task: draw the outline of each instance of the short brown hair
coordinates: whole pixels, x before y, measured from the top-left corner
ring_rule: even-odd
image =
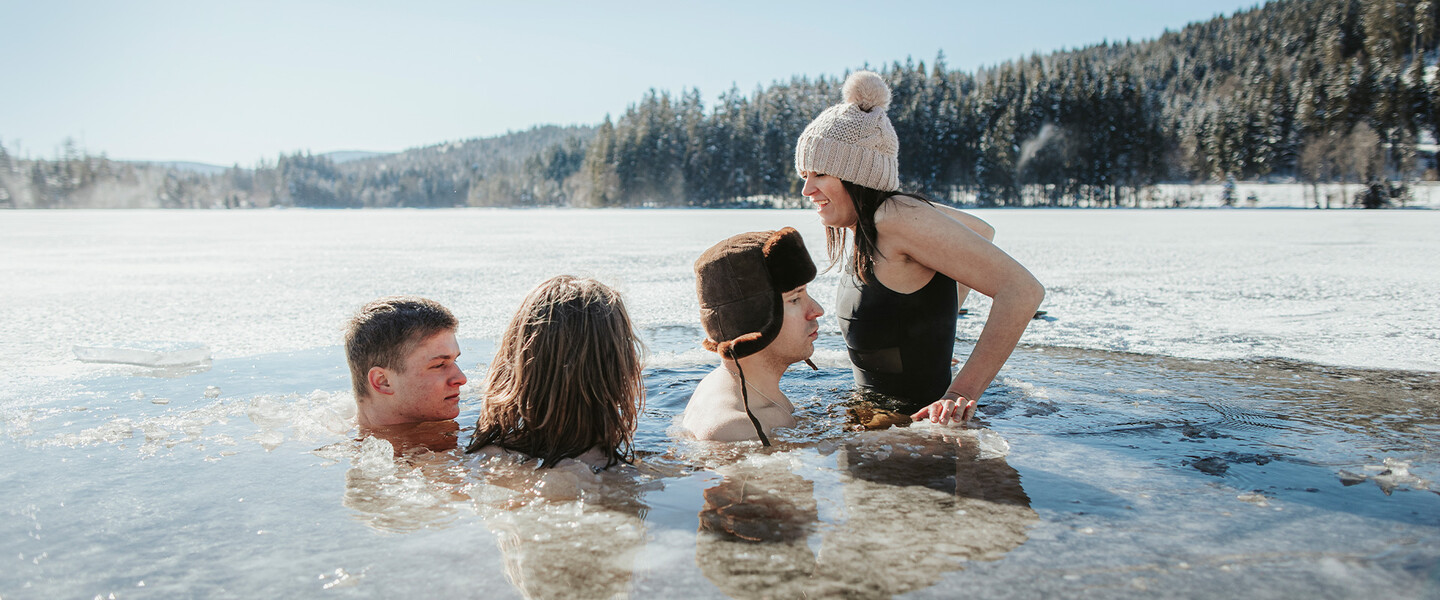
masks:
[[[619,293],[597,281],[562,274],[540,284],[526,298],[505,331],[485,381],[485,397],[473,439],[465,452],[473,452],[492,444],[539,459],[541,467],[552,467],[562,459],[576,457],[597,446],[607,455],[607,466],[633,460],[633,436],[644,400],[642,348]]]
[[[435,301],[415,296],[391,296],[372,301],[363,306],[348,323],[345,335],[345,345],[356,401],[362,401],[368,397],[367,374],[371,368],[377,366],[399,372],[404,372],[404,358],[416,344],[438,333],[457,329],[457,321],[450,311]]]

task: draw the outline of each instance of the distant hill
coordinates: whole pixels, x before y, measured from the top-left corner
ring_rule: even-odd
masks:
[[[381,165],[396,166],[445,165],[449,168],[466,168],[488,173],[511,167],[548,148],[572,139],[586,141],[593,136],[595,128],[590,126],[569,126],[541,125],[530,129],[488,138],[476,138],[441,143],[410,149],[397,153],[358,158],[347,161],[346,169]]]
[[[354,161],[390,155],[394,153],[352,150],[327,152],[319,155],[337,164],[341,164]]]
[[[218,175],[230,168],[222,166],[205,163],[185,161],[127,161],[134,164],[174,170],[189,173],[195,173],[205,175]]]
[[[507,204],[562,203],[558,190],[530,184],[525,174],[527,163],[552,165],[556,152],[578,160],[595,129],[587,126],[543,126],[490,138],[460,140],[392,153],[343,151],[312,155],[301,151],[255,167],[238,169],[193,162],[123,162],[78,152],[58,160],[28,160],[11,157],[0,144],[0,208],[235,208],[283,206],[358,207],[414,206],[420,207]]]
[[[899,173],[902,188],[950,202],[990,206],[1140,206],[1160,183],[1274,179],[1307,184],[1317,205],[1325,184],[1340,188],[1339,204],[1353,204],[1358,183],[1369,207],[1403,199],[1411,182],[1437,178],[1433,143],[1440,126],[1440,82],[1435,75],[1440,28],[1440,0],[1275,0],[1138,41],[1102,42],[1083,48],[1031,55],[972,72],[949,69],[941,54],[928,64],[910,58],[876,67],[893,91],[887,113],[900,140]],[[492,138],[457,140],[386,154],[351,151],[325,154],[293,153],[250,170],[191,164],[124,165],[72,152],[55,161],[12,160],[0,146],[0,201],[19,207],[142,206],[187,207],[310,206],[314,207],[571,206],[739,206],[761,197],[799,203],[800,182],[793,168],[794,142],[808,122],[839,99],[844,74],[801,74],[746,94],[733,87],[707,103],[699,90],[650,91],[620,115],[593,126],[541,126]]]
[[[596,129],[592,127],[547,125],[494,137],[453,141],[387,154],[377,154],[338,162],[325,155],[296,154],[281,156],[273,168],[257,169],[253,175],[226,175],[249,204],[325,207],[444,207],[448,206],[566,204],[570,197],[555,180],[563,180],[578,169],[587,144]]]

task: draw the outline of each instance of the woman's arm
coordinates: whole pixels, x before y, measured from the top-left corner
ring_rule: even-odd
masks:
[[[1044,288],[1027,269],[975,231],[940,208],[908,198],[897,198],[884,204],[876,214],[876,225],[879,238],[888,249],[994,299],[989,316],[974,349],[949,387],[946,395],[914,415],[915,419],[928,418],[937,423],[966,420],[973,415],[975,403],[1007,360],[1044,297]]]
[[[971,214],[952,207],[940,204],[930,205],[943,214],[959,222],[976,233],[987,240],[993,241],[996,232],[993,226],[987,222]]]
[[[987,222],[975,216],[955,208],[939,204],[932,205],[942,213],[958,221],[988,241],[994,242],[995,229]],[[971,289],[962,283],[957,283],[957,309],[961,314],[965,314],[962,309]]]

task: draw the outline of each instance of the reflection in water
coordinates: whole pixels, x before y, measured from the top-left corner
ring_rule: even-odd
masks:
[[[773,471],[752,465],[737,465],[726,470],[721,483],[704,491],[705,504],[700,513],[700,530],[712,533],[720,537],[752,542],[782,542],[803,540],[816,523],[818,515],[811,482],[787,471]]]
[[[962,560],[997,560],[1027,539],[1027,528],[1038,518],[1021,486],[1019,474],[1005,462],[999,436],[984,430],[966,432],[936,427],[925,430],[892,430],[860,435],[846,443],[837,461],[849,476],[843,491],[848,520],[834,535],[827,535],[821,551],[821,580],[831,587],[823,591],[856,590],[871,597],[882,597],[931,586],[947,571],[960,570]]]
[[[841,516],[832,522],[819,522],[814,483],[787,469],[782,456],[756,456],[720,470],[725,480],[706,491],[696,560],[705,575],[724,592],[735,597],[885,597],[931,586],[947,572],[960,569],[965,560],[995,560],[1027,540],[1027,528],[1037,520],[1015,470],[1004,462],[1004,442],[992,433],[923,427],[860,433],[842,442],[835,453],[844,507]],[[813,552],[809,538],[819,536],[819,553]]]
[[[637,468],[624,466],[598,472],[579,460],[566,459],[550,469],[536,470],[534,460],[501,450],[467,456],[458,454],[456,440],[458,427],[451,421],[370,430],[363,440],[333,444],[314,451],[318,456],[351,462],[342,503],[369,527],[388,532],[405,532],[450,525],[466,510],[474,510],[497,537],[507,579],[527,598],[610,597],[629,595],[636,554],[644,548],[646,506],[638,499],[643,492],[659,486]]]
[[[470,493],[474,507],[497,538],[505,557],[505,575],[525,598],[598,598],[629,596],[636,557],[645,545],[647,507],[638,499],[648,480],[636,467],[621,466],[598,472],[579,460],[565,459],[551,469],[535,470],[535,462],[520,455],[501,451],[489,456],[482,454],[469,466],[484,480],[471,484]]]
[[[471,457],[421,450],[450,448],[445,431],[380,432],[363,442],[346,441],[316,452],[349,464],[345,507],[377,530],[457,529],[478,514],[504,556],[474,562],[475,576],[503,571],[520,595],[536,598],[653,595],[654,590],[694,589],[696,597],[886,597],[960,583],[987,596],[1009,588],[1033,592],[1078,573],[1093,590],[1131,585],[1137,571],[1177,585],[1193,585],[1192,577],[1234,576],[1226,564],[1282,564],[1301,588],[1325,568],[1314,548],[1369,565],[1356,573],[1399,575],[1379,590],[1429,589],[1434,516],[1433,471],[1435,378],[1261,362],[1215,363],[1046,349],[1046,361],[1019,364],[991,393],[981,415],[1024,445],[1012,456],[996,433],[919,424],[881,431],[845,432],[833,377],[799,378],[801,425],[768,453],[746,444],[679,444],[681,451],[645,453],[647,465],[596,473],[578,463],[537,474],[534,464],[506,454]],[[315,402],[312,426],[286,412],[257,411],[274,417],[276,432],[332,431],[332,401]],[[1335,551],[1326,546],[1332,522],[1360,549]],[[656,378],[680,390],[693,388],[693,381],[671,374]],[[648,449],[662,450],[668,437],[652,426]],[[657,392],[661,414],[678,414],[684,395],[667,405]],[[1399,447],[1404,453],[1347,459]],[[1039,522],[1031,503],[1053,517]]]
[[[352,467],[345,473],[346,489],[341,504],[355,512],[355,517],[377,530],[396,532],[412,531],[450,523],[457,518],[456,503],[467,498],[459,489],[464,484],[465,469],[454,452],[454,429],[452,420],[449,427],[432,425],[407,431],[387,431],[393,435],[390,440],[375,434],[360,441],[336,444],[314,451],[318,455],[339,460],[349,457]],[[419,442],[427,440],[440,442],[436,452]]]
[[[705,506],[700,511],[700,533],[695,540],[695,561],[707,578],[725,593],[736,598],[801,598],[808,587],[809,579],[815,572],[815,555],[806,543],[806,537],[816,526],[817,514],[813,484],[788,470],[780,461],[759,457],[720,470],[725,476],[719,484],[705,491]]]

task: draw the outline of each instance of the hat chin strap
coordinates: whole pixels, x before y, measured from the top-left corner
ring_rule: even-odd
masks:
[[[764,432],[761,424],[751,410],[748,404],[748,388],[739,359],[735,357],[733,345],[725,349],[730,358],[736,363],[737,372],[741,381],[742,393],[742,401],[747,416],[753,425],[758,436],[764,447],[769,447],[772,445],[767,436]]]

